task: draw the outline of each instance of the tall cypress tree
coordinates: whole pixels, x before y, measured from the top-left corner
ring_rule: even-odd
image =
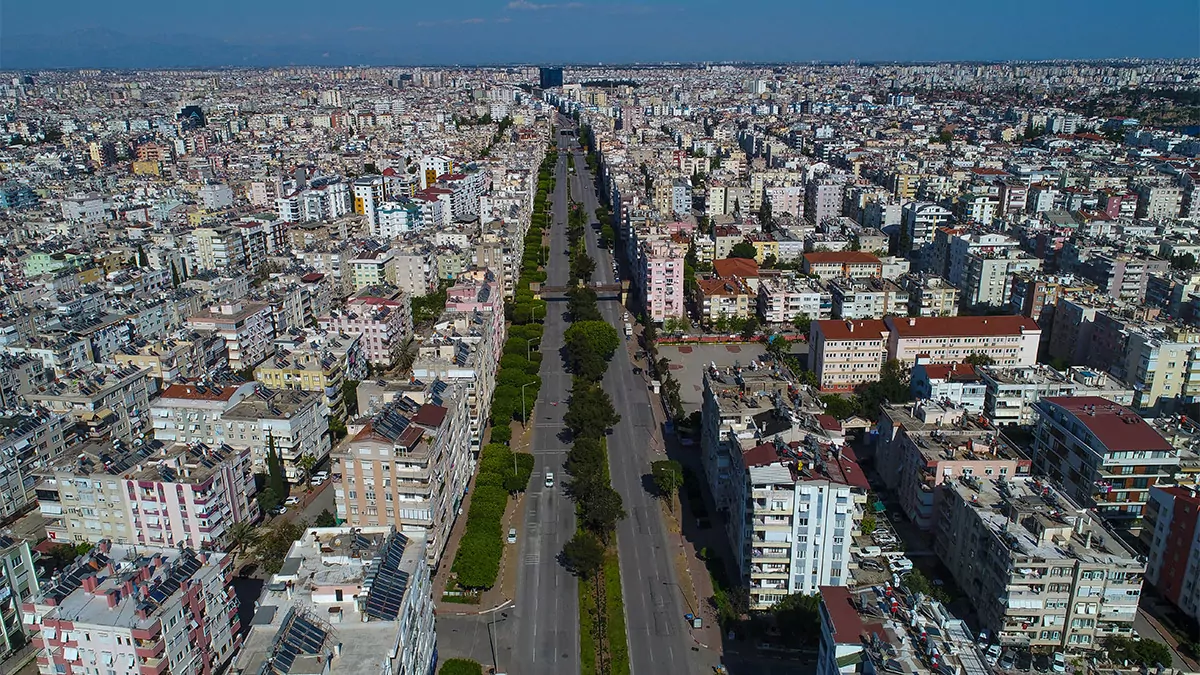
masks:
[[[281,458],[276,450],[273,436],[268,432],[267,439],[268,486],[282,499],[286,496],[286,482]]]

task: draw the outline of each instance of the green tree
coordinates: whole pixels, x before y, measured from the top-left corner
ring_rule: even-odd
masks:
[[[283,461],[276,450],[273,436],[268,432],[267,439],[267,452],[268,486],[277,495],[282,499],[287,496],[288,491]]]
[[[863,515],[860,525],[860,530],[863,535],[871,535],[876,530],[877,524],[877,519],[872,513],[868,512]],[[867,507],[871,507],[869,503]]]
[[[773,222],[771,205],[769,199],[763,196],[758,215],[762,229],[766,232],[772,231]]]
[[[816,645],[819,639],[821,622],[820,613],[820,594],[808,595],[796,593],[786,596],[772,607],[771,611],[781,635],[795,647]]]
[[[266,487],[258,491],[256,497],[261,511],[267,512],[278,506],[282,499],[276,491],[270,487]]]
[[[259,541],[259,535],[253,524],[247,521],[240,521],[233,524],[230,528],[228,532],[229,545],[236,550],[238,556],[244,556],[247,549],[254,546]]]
[[[729,253],[729,257],[732,258],[755,259],[757,256],[757,250],[751,243],[744,241],[736,244],[732,247]]]
[[[847,398],[834,394],[829,395],[821,396],[820,399],[825,405],[825,409],[826,413],[839,420],[845,420],[859,413],[859,406],[856,400]]]
[[[810,332],[812,320],[810,317],[804,314],[797,314],[792,320],[793,327],[799,332],[806,335]]]
[[[683,470],[680,462],[672,460],[663,460],[651,463],[652,477],[660,497],[667,501],[669,507],[673,511],[674,496],[683,484]]]
[[[604,321],[575,321],[564,333],[564,338],[569,351],[573,348],[583,348],[596,352],[606,361],[611,359],[616,350],[621,344],[621,340],[615,328],[610,324]]]
[[[1191,271],[1197,268],[1197,261],[1195,256],[1191,253],[1183,253],[1171,257],[1169,263],[1171,268],[1180,271]]]
[[[1120,662],[1128,661],[1139,664],[1148,668],[1155,668],[1159,665],[1170,667],[1172,660],[1172,655],[1169,647],[1162,643],[1151,639],[1144,638],[1137,640],[1119,636],[1115,636],[1106,639],[1102,644],[1107,651],[1110,659]]]
[[[572,278],[580,281],[586,282],[590,281],[594,273],[596,266],[595,261],[585,252],[580,250],[573,257],[571,263],[571,274]]]
[[[140,244],[137,249],[138,257],[138,267],[143,269],[149,267],[149,262],[148,257],[143,247]]]
[[[583,524],[606,544],[610,542],[612,533],[617,523],[626,516],[621,495],[609,484],[603,484],[585,494],[580,496],[577,503]]]
[[[995,360],[991,356],[981,352],[975,352],[964,358],[964,362],[976,366],[991,366],[995,364]]]
[[[595,534],[585,530],[579,530],[563,547],[563,558],[566,565],[574,574],[584,579],[591,579],[603,566],[605,554],[605,546]]]
[[[254,549],[254,557],[259,563],[261,568],[269,574],[274,574],[278,573],[292,544],[302,536],[307,526],[304,522],[293,522],[279,518],[263,533]]]
[[[574,286],[567,290],[568,310],[573,322],[590,321],[598,321],[603,320],[597,305],[597,294],[591,288],[584,286]]]
[[[180,285],[181,281],[179,272],[174,262],[171,263],[172,285],[173,287],[177,287]]]
[[[507,424],[501,424],[500,426],[491,426],[490,440],[491,442],[507,444],[511,441],[512,433],[511,427]]]
[[[749,317],[742,322],[740,333],[743,339],[749,340],[754,338],[757,333],[759,327],[758,320],[754,317]]]
[[[342,385],[342,397],[346,407],[346,413],[348,417],[355,417],[358,413],[357,390],[360,382],[356,380],[343,380]]]
[[[469,659],[454,658],[448,659],[442,663],[438,671],[439,675],[482,675],[483,670],[481,665],[477,662]]]
[[[882,405],[885,401],[893,403],[904,403],[912,400],[909,385],[909,372],[898,360],[892,359],[884,363],[881,372],[881,378],[877,381],[863,384],[856,388],[855,394],[859,404],[860,411],[871,419],[877,419]]]
[[[576,438],[603,438],[607,430],[618,423],[622,417],[616,413],[608,393],[597,384],[587,383],[585,386],[573,389],[570,403],[563,419],[564,423]]]
[[[337,524],[337,519],[334,513],[333,513],[328,509],[324,509],[316,518],[314,523],[316,527],[335,527]]]

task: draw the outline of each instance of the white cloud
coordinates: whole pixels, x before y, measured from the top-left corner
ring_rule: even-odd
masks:
[[[531,2],[528,0],[511,0],[506,7],[511,10],[528,10],[565,9],[577,9],[582,8],[586,5],[581,2],[555,3],[548,3],[542,4]]]

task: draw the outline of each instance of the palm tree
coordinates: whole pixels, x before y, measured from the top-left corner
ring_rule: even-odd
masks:
[[[417,344],[414,336],[410,335],[397,347],[395,355],[395,366],[397,373],[401,375],[406,374],[410,371],[415,361],[417,354]]]
[[[306,453],[297,460],[297,464],[303,469],[305,476],[311,477],[312,471],[315,467],[318,461],[316,457],[310,453]],[[311,480],[307,485],[306,490],[311,491]]]
[[[254,546],[259,541],[259,534],[257,530],[251,523],[243,521],[235,523],[229,530],[228,534],[230,545],[237,549],[237,554],[242,557],[245,553],[247,548]]]

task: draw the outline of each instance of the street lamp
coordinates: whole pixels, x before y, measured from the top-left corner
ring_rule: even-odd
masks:
[[[526,426],[526,415],[525,392],[525,388],[537,383],[532,382],[522,385],[521,390],[522,412],[522,423],[524,429]],[[515,453],[514,456],[514,474],[516,473],[515,464]]]
[[[535,338],[527,340],[527,361],[530,361],[531,352],[530,348],[532,344],[536,342],[540,346],[541,338]]]

